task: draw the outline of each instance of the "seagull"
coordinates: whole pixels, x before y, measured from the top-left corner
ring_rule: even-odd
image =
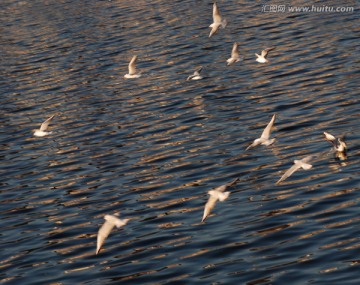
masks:
[[[199,80],[203,78],[200,74],[202,70],[202,67],[201,67],[195,71],[192,75],[188,76],[187,81],[190,80]]]
[[[276,114],[274,114],[271,120],[262,133],[261,137],[254,140],[252,144],[247,147],[246,150],[247,150],[258,145],[264,145],[268,146],[272,144],[273,144],[276,139],[275,138],[271,139],[270,140],[270,135],[276,118]]]
[[[225,28],[227,24],[227,21],[221,17],[219,10],[217,6],[216,2],[214,2],[213,7],[213,23],[209,26],[211,29],[209,36],[209,38],[216,33],[220,26],[222,27],[220,28]]]
[[[336,137],[330,134],[331,133],[324,132],[325,139],[333,145],[335,151],[336,150],[338,152],[346,152],[347,146],[344,140],[344,139],[339,137],[336,143]]]
[[[206,204],[205,203],[205,207],[202,220],[201,222],[204,222],[205,220],[209,215],[211,211],[214,207],[217,201],[218,200],[222,202],[228,198],[230,194],[230,192],[224,192],[227,188],[235,184],[239,179],[240,178],[237,178],[231,182],[224,185],[218,187],[212,190],[208,191],[208,193],[210,196]]]
[[[284,173],[282,177],[276,182],[276,185],[283,181],[290,176],[296,171],[301,168],[305,169],[303,170],[308,170],[312,168],[312,165],[308,163],[313,157],[311,156],[306,156],[306,157],[300,160],[294,160],[294,165]]]
[[[227,58],[227,65],[230,65],[243,59],[241,58],[240,58],[238,50],[238,43],[235,42],[233,45],[232,52],[231,51],[231,56],[228,60]]]
[[[347,156],[346,155],[347,146],[345,142],[343,137],[341,137],[337,138],[329,133],[325,132],[323,132],[324,135],[326,140],[333,145],[333,149],[334,149],[336,153],[336,157],[342,159],[340,160],[345,160]]]
[[[50,134],[53,132],[50,132],[46,131],[51,121],[54,117],[56,115],[53,115],[50,117],[41,124],[40,129],[35,129],[33,135],[38,137],[42,137]]]
[[[117,217],[113,215],[105,215],[104,218],[106,220],[104,224],[101,227],[98,232],[97,241],[97,245],[96,254],[98,254],[100,250],[106,239],[115,225],[118,229],[122,226],[126,225],[129,220],[130,219],[120,219]]]
[[[128,66],[129,72],[129,73],[123,76],[126,78],[138,78],[142,75],[140,73],[136,73],[136,65],[137,55],[136,55],[134,56],[133,56]]]
[[[262,51],[260,56],[256,52],[255,54],[257,58],[256,59],[257,62],[262,63],[266,63],[269,61],[266,58],[269,52],[270,51],[275,49],[275,47],[271,47],[273,48],[268,48]]]

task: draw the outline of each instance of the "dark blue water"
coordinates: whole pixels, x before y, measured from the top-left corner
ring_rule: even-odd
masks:
[[[2,0],[0,6],[1,174],[0,199],[1,203],[0,280],[6,284],[292,284],[359,284],[360,245],[359,112],[359,7],[352,13],[263,13],[262,5],[249,1],[219,1],[220,11],[230,24],[209,39],[209,26],[212,21],[212,2],[196,1],[105,1],[49,0],[22,1]],[[104,215],[117,213],[131,220],[124,228],[113,230],[100,253],[95,255],[97,231],[103,222]],[[200,223],[209,190],[237,178],[239,182],[230,188],[231,194],[228,200],[218,203],[205,223]],[[245,148],[260,134],[274,113],[278,114],[273,135],[277,140],[271,147],[260,146],[245,152]],[[348,158],[342,161],[337,160],[323,137],[324,130],[337,136],[346,135]],[[317,156],[310,171],[297,171],[278,187],[275,183],[294,161],[310,154]],[[44,138],[32,137],[32,131],[53,114],[57,114],[49,127],[54,133]],[[124,80],[129,60],[136,54],[142,77],[135,80]],[[240,53],[246,59],[231,66],[226,66],[234,40],[238,42]],[[273,46],[277,48],[269,54],[269,64],[257,64],[254,53]],[[204,80],[185,81],[198,66],[203,66]],[[327,5],[340,5],[334,1],[327,1]],[[325,5],[320,1],[312,5]]]

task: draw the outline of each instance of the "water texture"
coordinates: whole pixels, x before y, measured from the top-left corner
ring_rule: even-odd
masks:
[[[1,208],[0,281],[8,284],[290,284],[359,284],[360,245],[359,92],[360,17],[358,3],[348,1],[355,9],[353,13],[265,13],[258,1],[218,1],[219,9],[230,24],[209,39],[209,26],[212,22],[212,1],[158,1],[42,0],[26,1],[4,0],[0,2],[0,52],[1,156],[0,201]],[[131,220],[124,228],[113,230],[100,253],[95,255],[97,231],[104,221],[104,215],[117,213]],[[239,182],[230,188],[231,195],[226,201],[218,203],[207,220],[201,223],[204,206],[208,198],[207,191],[237,178]],[[245,151],[247,146],[258,137],[274,113],[278,114],[273,135],[277,140],[271,147],[261,146]],[[337,160],[323,136],[324,130],[337,136],[345,135],[349,150],[347,160]],[[274,184],[294,161],[311,154],[316,156],[309,171],[300,170],[279,185]],[[51,135],[43,138],[32,137],[32,131],[52,114],[56,115],[50,126]],[[124,79],[132,55],[138,55],[137,66],[143,77],[134,80]],[[235,40],[244,60],[231,66],[225,66]],[[274,45],[267,64],[256,63],[254,54]],[[185,81],[199,65],[203,67],[204,80]],[[292,1],[294,5],[305,5],[304,1]],[[328,5],[339,5],[337,1],[326,1]],[[312,5],[323,5],[323,1],[315,1]]]

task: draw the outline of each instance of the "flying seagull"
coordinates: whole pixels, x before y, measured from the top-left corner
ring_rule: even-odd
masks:
[[[211,29],[209,36],[209,38],[213,35],[218,31],[219,27],[224,28],[226,27],[227,23],[227,21],[221,17],[217,4],[214,1],[213,8],[213,23],[209,26]]]
[[[284,173],[282,177],[276,182],[277,185],[281,182],[283,181],[290,176],[296,171],[301,168],[305,169],[303,170],[308,170],[312,168],[312,165],[308,163],[313,157],[311,156],[306,156],[306,157],[300,160],[294,160],[294,165]]]
[[[260,138],[255,139],[252,144],[247,147],[246,150],[247,150],[258,145],[264,145],[268,146],[272,144],[273,144],[276,139],[274,138],[270,139],[270,135],[276,118],[276,114],[274,114],[271,120],[262,133]]]
[[[231,51],[231,56],[228,60],[227,58],[227,65],[230,65],[241,60],[243,58],[240,58],[238,50],[238,43],[235,42],[233,45],[232,52]]]
[[[208,191],[208,193],[210,196],[206,204],[205,203],[205,207],[202,220],[201,222],[204,222],[205,220],[209,215],[211,211],[214,207],[217,201],[218,200],[222,202],[228,198],[230,194],[230,192],[225,192],[226,189],[231,186],[235,184],[239,179],[240,178],[237,178],[231,182],[224,185],[218,187],[212,190]]]
[[[129,73],[123,76],[126,78],[138,78],[142,75],[141,74],[136,72],[136,67],[137,55],[133,56],[128,66]]]
[[[338,137],[336,141],[336,137],[330,134],[331,133],[324,132],[325,139],[333,145],[335,151],[340,152],[346,152],[347,146],[343,138]]]
[[[41,124],[40,129],[36,129],[32,131],[34,132],[33,134],[34,136],[41,137],[51,134],[53,132],[48,132],[47,129],[51,121],[54,117],[56,115],[53,115],[47,119]]]
[[[271,47],[273,48],[268,48],[262,51],[260,56],[256,52],[255,54],[257,58],[256,59],[257,62],[261,63],[265,63],[269,62],[266,57],[267,57],[267,56],[270,51],[275,49],[275,47]]]
[[[346,153],[347,148],[347,144],[345,142],[343,137],[339,137],[337,138],[329,133],[325,132],[323,132],[324,135],[326,140],[330,143],[331,143],[336,153],[336,157],[342,160],[345,160],[347,156]]]
[[[98,232],[97,241],[97,245],[96,254],[98,254],[107,237],[108,237],[114,226],[118,228],[122,226],[126,225],[129,220],[130,219],[120,219],[117,217],[113,215],[106,215],[104,216],[105,222],[100,228]]]
[[[201,67],[195,71],[192,75],[188,76],[187,81],[190,80],[199,80],[203,78],[200,74],[202,70],[202,67]]]

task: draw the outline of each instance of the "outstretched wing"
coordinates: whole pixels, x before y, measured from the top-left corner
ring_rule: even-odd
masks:
[[[303,161],[301,162],[307,163],[314,157],[311,155],[309,155],[300,160]]]
[[[229,187],[234,185],[239,179],[240,178],[237,178],[232,181],[227,183],[228,184],[222,185],[218,187],[211,191],[219,192],[223,192]]]
[[[102,246],[109,235],[114,226],[114,225],[112,222],[106,221],[105,222],[101,227],[98,232],[97,241],[97,245],[96,254],[98,254]]]
[[[214,207],[216,203],[217,199],[218,198],[216,198],[211,195],[210,196],[206,204],[205,205],[202,221],[200,222],[204,222],[205,220],[209,215],[211,211]]]
[[[262,133],[261,138],[268,140],[270,137],[271,132],[276,118],[276,114],[273,115],[271,120]]]
[[[228,183],[227,182],[227,187],[233,186],[234,185],[239,181],[239,177],[238,177],[232,181]]]
[[[214,23],[221,23],[222,20],[221,17],[218,7],[216,3],[217,2],[214,2],[213,7],[213,19]]]
[[[201,71],[202,71],[202,67],[201,67],[195,71],[194,74],[195,75],[197,76],[200,75]]]
[[[268,48],[262,51],[261,54],[262,57],[266,58],[266,57],[270,51],[275,49],[275,47],[271,47],[273,48]]]
[[[48,126],[53,118],[54,118],[55,115],[52,116],[43,122],[40,127],[40,131],[47,131],[45,130],[49,127]]]
[[[235,42],[233,45],[232,51],[231,53],[231,57],[234,58],[239,58],[238,45],[239,44]]]
[[[330,143],[336,148],[336,140],[335,136],[331,135],[330,133],[324,132],[323,132],[325,139],[326,140]]]
[[[136,65],[137,55],[135,55],[131,60],[128,67],[129,71],[129,74],[132,75],[136,74]]]
[[[283,175],[276,183],[277,184],[278,184],[286,179],[290,176],[297,170],[301,167],[300,166],[296,164],[293,165],[293,166],[286,171]]]

